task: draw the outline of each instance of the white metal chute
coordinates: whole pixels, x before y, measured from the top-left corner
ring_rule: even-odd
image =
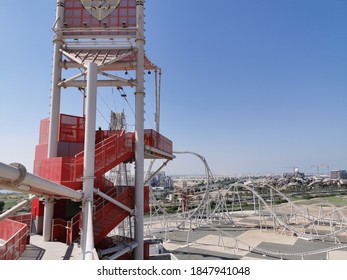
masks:
[[[11,208],[0,215],[0,221],[1,221],[9,217],[10,217],[23,208],[29,205],[35,197],[36,196],[30,195],[28,196],[30,197],[22,201],[16,205]]]
[[[67,198],[78,201],[82,200],[82,193],[44,178],[37,176],[27,172],[26,171],[24,175],[23,169],[13,166],[8,165],[0,162],[0,188],[1,188],[13,191],[21,192],[21,191],[38,195],[56,197]],[[23,166],[18,164],[17,164],[17,166]]]

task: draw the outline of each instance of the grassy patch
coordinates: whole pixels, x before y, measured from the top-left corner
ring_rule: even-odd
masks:
[[[347,205],[347,201],[346,197],[337,196],[333,196],[331,197],[325,197],[325,199],[326,201],[331,203],[337,206],[345,206]]]

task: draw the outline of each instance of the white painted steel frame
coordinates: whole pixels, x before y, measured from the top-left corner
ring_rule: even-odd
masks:
[[[111,87],[136,86],[137,82],[132,79],[126,79],[113,75],[101,70],[103,68],[107,68],[110,64],[116,63],[122,59],[126,58],[128,56],[133,54],[134,50],[131,50],[108,61],[97,65],[98,69],[98,73],[114,80],[97,80],[97,86],[104,87]],[[60,81],[56,84],[60,87],[86,87],[86,80],[76,80],[79,78],[86,75],[85,71],[66,79]],[[62,49],[58,50],[65,56],[70,59],[72,63],[76,63],[78,68],[87,68],[87,63],[84,62],[84,60]],[[64,62],[63,66],[66,63]]]
[[[87,87],[87,108],[86,117],[84,171],[83,184],[83,201],[82,206],[83,210],[82,249],[84,259],[93,259],[94,243],[94,237],[92,219],[92,215],[94,171],[95,129],[96,107],[96,90],[98,86],[134,86],[134,81],[125,81],[112,76],[113,80],[107,80],[97,81],[97,73],[98,69],[104,68],[133,53],[132,51],[115,58],[109,62],[98,65],[89,62],[88,67],[83,61],[76,58],[62,50],[64,43],[63,31],[64,19],[64,8],[65,0],[57,0],[54,47],[50,121],[48,147],[48,157],[53,158],[57,156],[59,118],[60,110],[61,88],[66,86]],[[135,41],[137,50],[136,76],[135,109],[135,215],[135,259],[140,260],[144,258],[143,232],[144,200],[144,100],[145,93],[144,84],[144,70],[145,61],[144,46],[145,42],[144,33],[144,0],[137,0],[136,5],[137,28]],[[87,69],[87,82],[75,80],[85,74],[85,72],[70,78],[66,81],[62,83],[62,56],[63,54],[74,62]],[[44,236],[50,236],[50,225],[54,209],[54,200],[51,198],[46,198],[45,209],[45,217]],[[82,199],[82,193],[77,192],[68,188],[55,184],[59,186],[54,189],[56,194],[66,194],[65,196],[74,199]],[[8,178],[11,180],[18,178],[18,168],[13,177]],[[45,180],[43,186],[51,186],[52,182]]]
[[[61,88],[57,85],[61,81],[62,75],[62,70],[59,66],[59,62],[62,61],[62,55],[60,51],[63,45],[62,32],[56,32],[54,40],[53,61],[52,69],[51,102],[50,122],[49,127],[48,152],[48,158],[53,158],[57,156],[58,145],[59,113],[60,115]],[[57,28],[62,28],[64,21],[64,14],[65,0],[57,0],[56,15],[56,20],[55,24]]]
[[[135,214],[135,241],[139,244],[134,250],[134,258],[137,260],[143,260],[144,256],[144,243],[143,245],[144,237],[144,98],[145,94],[144,81],[144,47],[145,43],[144,30],[144,0],[136,0],[137,33],[136,37],[137,55],[137,62],[136,73],[137,85],[135,95]]]
[[[93,218],[93,213],[92,209],[94,193],[94,172],[95,150],[95,141],[96,119],[97,81],[97,65],[92,62],[87,65],[87,82],[86,105],[86,121],[85,134],[84,157],[83,189],[84,197],[82,204],[82,213],[83,217],[82,222],[82,247],[83,259],[89,260],[93,258],[94,243]]]

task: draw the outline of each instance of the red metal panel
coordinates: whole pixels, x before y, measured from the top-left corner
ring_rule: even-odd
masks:
[[[43,216],[44,212],[44,207],[43,202],[38,199],[40,198],[35,198],[32,202],[31,213],[33,221],[34,220],[35,220],[37,216]]]
[[[172,141],[168,139],[162,135],[155,131],[150,129],[145,129],[144,134],[144,143],[147,145],[167,153],[172,154],[173,152],[173,150]]]
[[[0,221],[0,239],[7,241],[0,247],[0,260],[14,260],[18,258],[22,254],[26,248],[27,229],[27,225],[22,223],[17,222],[9,219],[4,219],[6,220]]]
[[[54,206],[54,214],[53,218],[56,219],[65,219],[66,215],[66,201],[65,199],[62,199],[55,201]]]
[[[40,144],[44,144],[48,143],[49,131],[49,118],[47,118],[42,120],[41,119],[40,126],[39,143]]]
[[[150,211],[150,193],[149,186],[145,186],[144,189],[144,211],[145,213]]]
[[[58,158],[54,158],[39,160],[34,160],[34,174],[53,181],[59,183],[66,181],[74,181],[75,179],[73,171],[74,171],[74,159],[69,157],[64,158],[60,157],[56,157]]]
[[[40,175],[41,173],[41,160],[34,160],[33,173],[34,174],[40,176],[42,175]]]
[[[13,221],[9,219],[4,219],[6,220],[0,221],[0,239],[7,240],[9,240],[11,237],[25,226],[24,224],[14,221]]]
[[[18,215],[9,217],[10,220],[16,221],[27,225],[27,236],[26,243],[29,244],[30,242],[30,234],[31,230],[32,216],[31,214],[20,214],[22,215]]]
[[[82,151],[83,151],[84,145],[83,143],[69,142],[58,141],[58,149],[57,156],[60,157],[70,157],[74,156]]]
[[[52,159],[35,160],[35,167],[34,165],[35,174],[42,177],[56,182],[60,182],[61,178],[61,158],[50,158]]]
[[[94,239],[96,245],[115,227],[129,215],[129,213],[121,208],[109,202],[102,201],[101,205],[99,201],[100,209],[95,211],[94,220]],[[123,192],[116,196],[114,196],[118,201],[131,208],[133,208],[134,202],[134,187],[125,187]]]
[[[46,159],[48,154],[48,145],[47,143],[45,144],[40,144],[36,146],[35,153],[35,159],[37,160]]]
[[[125,35],[123,34],[132,35],[127,32],[121,32],[118,28],[123,26],[130,27],[136,27],[136,0],[124,0],[120,1],[119,6],[107,17],[101,20],[95,18],[85,9],[83,7],[80,0],[65,0],[65,9],[64,22],[65,28],[64,36],[75,35],[83,35],[87,36],[104,35]],[[97,29],[103,29],[102,32],[96,32]],[[115,6],[114,3],[118,4],[117,0],[110,6]],[[79,32],[75,30],[77,28]]]
[[[74,158],[68,157],[64,158],[62,158],[61,173],[61,181],[59,182],[70,181],[75,181],[76,179],[73,172],[74,170]]]
[[[114,184],[109,180],[107,179],[103,176],[99,176],[95,178],[94,182],[94,186],[99,189],[103,192],[107,193],[110,190],[114,188]]]
[[[150,254],[149,256],[150,250],[150,244],[148,242],[144,241],[144,260],[149,260],[150,258]]]
[[[74,142],[83,143],[84,141],[85,122],[85,118],[76,116],[61,114],[60,116],[59,137],[59,141]]]

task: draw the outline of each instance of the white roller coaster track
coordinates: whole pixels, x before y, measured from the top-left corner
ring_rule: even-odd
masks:
[[[347,219],[344,215],[341,210],[347,207],[342,207],[338,208],[330,203],[311,204],[311,207],[317,207],[321,210],[324,207],[329,207],[330,210],[325,214],[314,215],[291,201],[287,196],[277,189],[269,184],[265,183],[242,183],[238,182],[224,187],[220,189],[211,187],[211,183],[212,173],[208,166],[206,159],[197,153],[189,152],[174,152],[177,153],[186,153],[198,156],[203,162],[205,166],[207,181],[206,190],[196,208],[183,214],[181,213],[170,215],[166,213],[162,206],[161,210],[165,215],[165,224],[160,231],[165,232],[175,230],[179,230],[185,227],[188,229],[187,247],[191,229],[205,226],[216,231],[221,235],[231,238],[235,241],[236,248],[240,249],[240,244],[244,245],[247,250],[265,255],[283,258],[293,256],[299,256],[302,258],[305,256],[326,253],[347,248],[347,244],[334,245],[330,247],[304,252],[277,252],[261,248],[250,244],[222,230],[212,223],[212,219],[218,216],[226,222],[232,227],[236,226],[232,218],[232,212],[223,210],[218,212],[218,208],[223,207],[224,203],[225,195],[233,190],[243,189],[249,192],[260,201],[259,205],[259,209],[263,208],[267,210],[273,218],[273,228],[276,230],[281,227],[297,237],[307,240],[320,240],[325,241],[329,239],[339,243],[338,235],[347,232]],[[255,189],[260,188],[271,192],[275,192],[278,196],[286,201],[291,208],[292,215],[299,216],[306,222],[295,226],[291,225],[286,222],[286,215],[277,215],[271,199],[271,207]],[[330,223],[330,233],[320,233],[315,227],[325,223]],[[213,211],[210,211],[210,203],[218,199]],[[156,221],[150,220],[147,224],[148,228]],[[331,219],[334,215],[338,217],[338,220]],[[311,233],[306,232],[311,226]],[[260,215],[264,215],[262,210],[260,210]],[[335,230],[338,225],[340,228]]]

